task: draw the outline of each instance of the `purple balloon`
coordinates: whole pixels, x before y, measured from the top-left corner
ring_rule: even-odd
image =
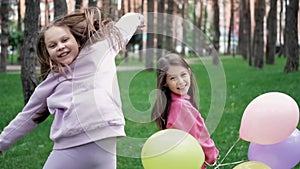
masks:
[[[259,161],[264,163],[271,167],[273,169],[290,169],[296,166],[300,161],[300,133],[298,129],[296,129],[288,138],[276,144],[264,145],[253,143],[251,142],[249,146],[248,153],[248,159],[252,161]]]

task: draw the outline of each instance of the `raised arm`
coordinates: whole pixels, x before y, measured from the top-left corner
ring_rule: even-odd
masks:
[[[127,13],[119,19],[119,21],[115,24],[118,28],[122,34],[126,43],[128,43],[128,42],[135,32],[136,32],[137,28],[143,27],[144,25],[144,16],[138,13]]]

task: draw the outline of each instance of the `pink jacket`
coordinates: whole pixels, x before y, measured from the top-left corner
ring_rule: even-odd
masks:
[[[205,162],[209,164],[214,164],[219,154],[219,152],[215,145],[213,140],[212,140],[204,122],[204,121],[199,112],[195,107],[193,107],[189,100],[191,96],[187,95],[179,95],[172,93],[171,95],[172,99],[172,102],[170,108],[166,127],[169,128],[173,128],[182,130],[187,132],[196,138],[196,139],[200,144],[204,152],[205,156]],[[202,169],[203,169],[207,168],[206,167],[205,163],[202,167]]]
[[[4,128],[0,135],[0,151],[6,150],[14,143],[38,125],[31,120],[35,113],[40,112],[48,108],[50,113],[55,116],[51,128],[50,137],[54,142],[54,149],[63,149],[80,145],[110,137],[120,137],[125,136],[124,126],[125,122],[123,115],[119,90],[116,73],[115,58],[119,51],[114,49],[108,42],[108,40],[104,40],[83,48],[76,59],[70,66],[72,73],[67,72],[67,79],[59,73],[50,73],[46,79],[40,84],[36,88],[29,101],[21,112],[10,122],[8,126]],[[143,16],[135,13],[128,13],[121,18],[116,24],[123,36],[124,40],[128,42],[131,37],[135,32],[138,27],[143,21]]]

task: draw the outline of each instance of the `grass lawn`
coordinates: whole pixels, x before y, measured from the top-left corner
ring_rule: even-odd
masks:
[[[223,57],[221,71],[217,74],[208,71],[210,68],[210,60],[205,59],[201,61],[199,60],[194,61],[191,65],[196,78],[199,92],[199,108],[202,115],[205,119],[209,116],[210,108],[216,106],[211,101],[215,94],[214,92],[218,91],[225,95],[219,96],[220,100],[224,98],[224,109],[221,113],[221,120],[211,126],[217,126],[213,132],[212,137],[220,151],[221,160],[239,136],[239,128],[244,109],[253,99],[259,95],[267,92],[276,91],[285,93],[294,98],[300,106],[300,72],[287,74],[282,72],[285,62],[284,58],[277,58],[275,65],[266,65],[262,70],[251,67],[240,57],[233,58],[229,57]],[[143,169],[139,155],[143,142],[157,130],[154,123],[149,120],[151,108],[155,97],[155,90],[156,81],[154,72],[142,71],[123,71],[118,73],[120,87],[124,113],[126,118],[126,133],[130,139],[121,141],[118,147],[119,154],[118,159],[118,169]],[[0,158],[0,169],[37,169],[41,168],[51,150],[53,144],[49,137],[49,130],[52,120],[51,116],[35,130],[13,145],[10,150],[5,152]],[[19,73],[2,73],[0,76],[0,92],[2,97],[0,99],[0,131],[8,124],[23,107],[23,102],[21,82]],[[228,163],[243,160],[247,160],[247,154],[249,142],[240,140],[223,163]],[[215,84],[225,84],[218,89]],[[218,77],[225,74],[225,81]],[[233,168],[234,165],[221,168]],[[214,81],[210,82],[211,79],[215,79]],[[299,165],[295,168],[300,169]],[[216,79],[221,79],[220,82]]]

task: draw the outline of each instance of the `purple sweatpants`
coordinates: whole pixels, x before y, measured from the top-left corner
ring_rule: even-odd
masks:
[[[58,150],[52,150],[43,168],[44,169],[116,169],[116,138],[109,138],[87,144],[79,146],[66,149]]]

